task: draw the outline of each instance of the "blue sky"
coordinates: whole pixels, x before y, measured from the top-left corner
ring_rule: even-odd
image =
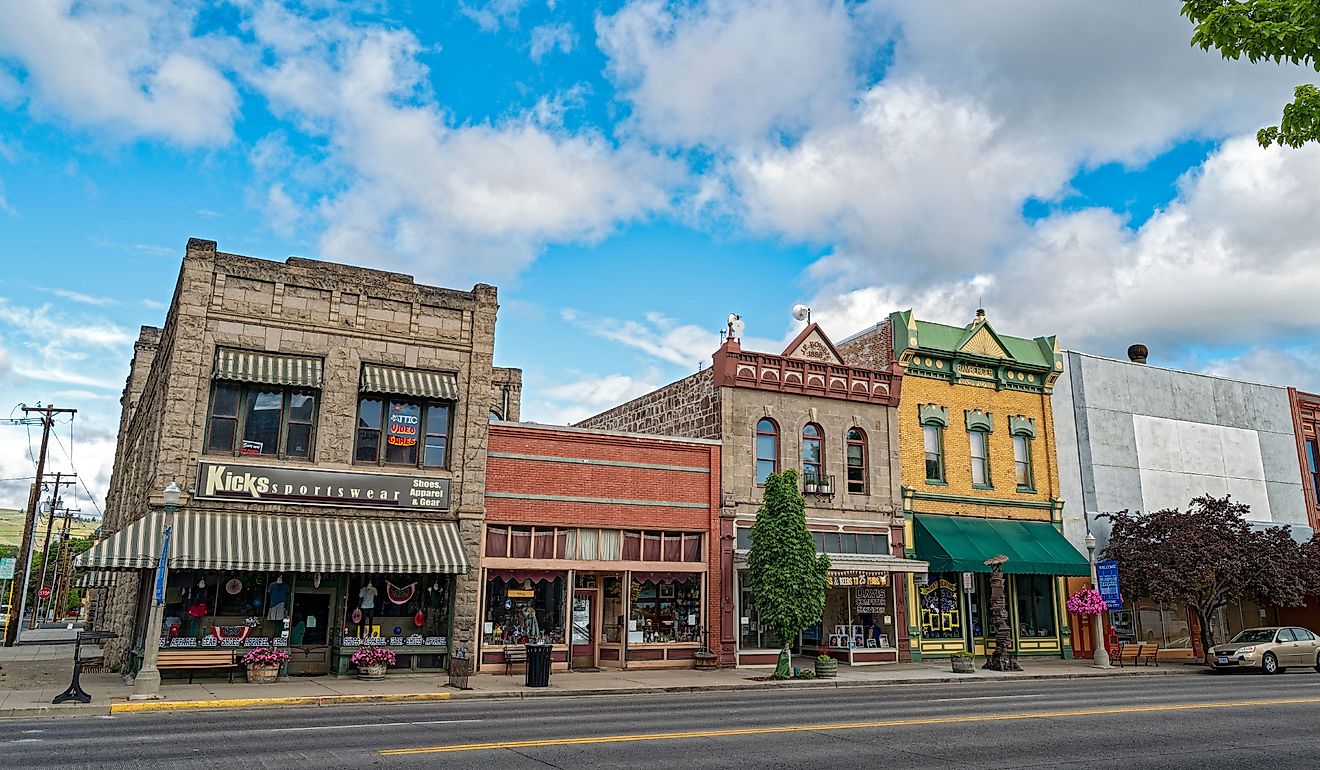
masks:
[[[427,282],[464,288],[479,280],[501,287],[497,363],[525,368],[524,417],[548,423],[574,420],[692,371],[713,351],[725,315],[741,313],[750,345],[777,350],[798,330],[787,309],[802,300],[838,339],[907,306],[934,320],[963,323],[982,302],[999,329],[1020,335],[1058,334],[1064,346],[1117,356],[1134,340],[1150,344],[1155,363],[1319,390],[1313,287],[1320,285],[1320,153],[1259,149],[1251,139],[1308,76],[1292,68],[1229,62],[1192,48],[1176,2],[1045,0],[978,2],[771,0],[740,2],[469,0],[461,3],[106,0],[0,1],[0,265],[0,407],[48,402],[79,407],[74,462],[98,496],[108,480],[120,391],[138,325],[161,323],[187,237],[214,238],[222,250],[278,260],[295,254],[405,271]],[[0,506],[20,500],[30,471],[26,431],[0,426]]]

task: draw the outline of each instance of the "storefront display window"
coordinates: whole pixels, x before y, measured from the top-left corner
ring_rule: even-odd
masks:
[[[1135,629],[1136,641],[1160,643],[1161,648],[1176,649],[1186,649],[1191,647],[1191,636],[1185,608],[1158,605],[1144,600],[1137,603],[1135,610]]]
[[[749,576],[745,570],[738,573],[740,587],[739,626],[739,646],[743,649],[772,649],[778,646],[775,642],[769,629],[761,626],[753,594],[748,586]],[[739,529],[740,532],[746,531],[750,533],[750,529]]]
[[[1031,637],[1051,637],[1056,635],[1054,591],[1054,578],[1043,575],[1014,575],[1019,637],[1024,639]]]
[[[623,593],[623,580],[616,576],[607,576],[601,581],[602,587],[602,641],[606,643],[618,643],[622,641],[625,624]]]
[[[684,577],[661,576],[640,574],[635,576],[632,585],[632,610],[629,630],[641,631],[643,643],[695,642],[700,640],[701,604],[701,579],[699,575]]]
[[[417,634],[427,637],[448,636],[451,577],[446,575],[427,576],[392,574],[354,576],[348,581],[347,592],[348,627],[351,634],[366,636],[366,626],[378,626],[381,636],[386,639],[399,636],[406,637]],[[355,623],[351,620],[355,610],[361,611],[362,623]]]
[[[490,646],[546,642],[557,644],[565,644],[565,577],[514,573],[507,575],[492,577],[487,581],[486,600],[486,611],[483,623],[483,644]]]
[[[959,573],[938,573],[928,575],[924,584],[918,581],[917,589],[923,638],[928,639],[961,639],[964,634],[964,627],[959,592],[961,577]]]

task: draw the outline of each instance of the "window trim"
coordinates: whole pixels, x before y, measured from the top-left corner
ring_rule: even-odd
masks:
[[[926,483],[930,485],[947,486],[947,470],[945,461],[944,442],[944,427],[934,421],[923,424],[923,467],[925,463],[925,440],[926,430],[933,430],[935,434],[937,447],[936,452],[939,474],[938,479],[931,479],[927,473]]]
[[[760,464],[764,459],[772,463],[771,474],[778,473],[780,466],[780,429],[778,423],[772,418],[766,416],[759,419],[754,427],[754,444],[753,448],[754,460],[754,481],[756,487],[764,487],[766,481],[757,479]],[[773,458],[761,458],[759,451],[759,440],[762,435],[772,436],[773,440]],[[772,427],[772,431],[761,431],[761,423],[768,423]]]
[[[990,432],[982,429],[968,430],[969,440],[969,457],[970,463],[969,470],[972,480],[972,488],[977,489],[993,489],[993,479],[990,461],[989,440]],[[976,435],[981,435],[983,457],[979,459],[983,466],[983,473],[985,481],[980,483],[976,482],[974,469],[978,458],[971,451],[971,442]]]
[[[1034,467],[1031,437],[1023,432],[1012,436],[1014,448],[1014,464],[1016,491],[1030,493],[1036,493]],[[1021,441],[1024,449],[1025,460],[1021,461],[1026,467],[1026,484],[1017,483],[1016,473],[1018,462],[1016,453],[1017,441]]]
[[[209,391],[202,454],[212,456],[222,456],[243,457],[241,450],[249,410],[247,406],[249,393],[253,389],[273,391],[279,390],[282,398],[276,452],[269,455],[263,454],[257,456],[299,462],[314,462],[319,424],[319,410],[322,398],[322,390],[300,385],[279,385],[261,382],[213,379]],[[238,402],[235,417],[222,416],[218,419],[233,420],[235,425],[234,434],[229,451],[211,449],[212,422],[216,388],[221,385],[229,385],[237,387]],[[312,418],[308,423],[310,427],[307,456],[289,455],[287,451],[288,428],[290,423],[291,401],[294,393],[311,394],[313,398]]]
[[[869,494],[869,448],[865,431],[859,427],[853,426],[845,430],[844,454],[845,476],[845,488],[849,494],[856,494],[865,495]],[[861,461],[860,466],[851,466],[850,461],[849,449],[853,446],[861,447]],[[851,472],[854,467],[860,468],[860,490],[854,490],[852,486],[854,482],[850,476]],[[854,433],[857,437],[853,438]]]
[[[360,422],[363,402],[369,400],[381,402],[380,428],[369,428],[377,433],[376,460],[358,460],[358,436],[363,429],[361,425],[355,425],[350,457],[352,466],[374,466],[384,468],[415,468],[421,470],[452,470],[452,444],[456,402],[438,399],[423,399],[395,394],[358,392],[358,407],[354,414],[355,423]],[[416,460],[411,463],[395,463],[386,461],[384,437],[388,418],[387,413],[391,402],[418,406],[420,421]],[[446,430],[445,463],[441,466],[425,464],[426,440],[430,433],[429,417],[430,407],[445,406],[449,416]]]
[[[808,477],[807,469],[809,465],[817,468],[815,480],[818,484],[825,479],[826,470],[825,433],[819,424],[812,422],[807,422],[803,426],[800,436],[800,449],[802,472],[804,483]],[[806,449],[809,442],[814,442],[817,448],[818,462],[814,463],[808,463],[806,457]],[[816,436],[809,436],[807,432],[810,428],[816,431]]]

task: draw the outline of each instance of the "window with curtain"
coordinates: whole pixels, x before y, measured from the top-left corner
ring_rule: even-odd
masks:
[[[763,485],[770,474],[777,472],[778,452],[778,428],[775,422],[765,417],[756,424],[755,449],[756,465],[755,478],[757,485]]]
[[[865,433],[860,429],[855,427],[847,430],[845,447],[847,482],[847,491],[852,494],[865,494],[867,490],[867,478],[866,469],[867,449]]]
[[[813,423],[809,423],[803,427],[802,440],[802,468],[804,481],[818,481],[823,478],[824,467],[822,450],[823,434],[819,426]]]
[[[972,482],[975,486],[991,486],[988,456],[988,436],[986,432],[981,430],[971,430],[969,434]]]
[[[1019,490],[1028,491],[1034,488],[1032,473],[1032,468],[1030,446],[1030,437],[1023,435],[1015,435],[1013,439],[1016,485]]]
[[[945,482],[942,448],[942,428],[937,425],[928,424],[923,426],[926,478],[927,482],[937,482],[941,483]]]

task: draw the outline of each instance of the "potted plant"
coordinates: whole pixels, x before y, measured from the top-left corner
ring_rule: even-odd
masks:
[[[1100,615],[1107,611],[1107,606],[1101,594],[1095,588],[1087,588],[1079,591],[1067,599],[1066,608],[1070,613],[1083,616]]]
[[[387,648],[375,646],[361,648],[354,652],[350,659],[353,664],[358,667],[358,679],[370,681],[384,679],[387,667],[398,663],[395,654]]]
[[[815,668],[815,676],[818,678],[836,678],[838,662],[837,660],[828,655],[823,654],[816,657]]]
[[[270,647],[257,647],[246,652],[242,659],[246,669],[246,678],[249,683],[256,683],[267,684],[276,682],[281,666],[291,658],[287,651]]]
[[[974,656],[966,651],[953,653],[950,658],[953,673],[974,673]]]

